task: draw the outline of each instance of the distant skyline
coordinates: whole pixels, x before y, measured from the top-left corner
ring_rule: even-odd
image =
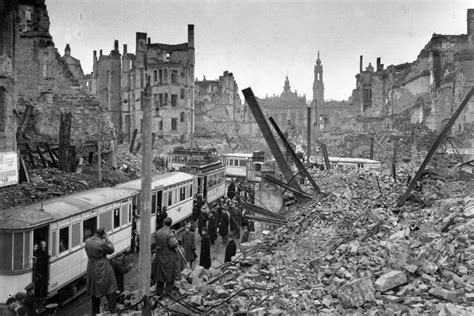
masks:
[[[50,30],[57,48],[62,56],[66,43],[70,44],[72,56],[80,60],[85,73],[92,72],[92,51],[102,49],[104,54],[109,54],[113,47],[114,40],[119,40],[120,53],[124,44],[128,44],[128,53],[135,53],[135,32],[146,32],[153,43],[164,43],[175,44],[187,42],[187,24],[195,24],[195,47],[196,51],[195,76],[201,81],[204,75],[209,80],[217,79],[226,70],[233,73],[240,90],[251,87],[257,97],[282,93],[286,74],[290,81],[291,89],[311,100],[314,77],[314,68],[318,51],[324,68],[325,100],[347,100],[355,86],[355,76],[359,70],[359,56],[364,55],[363,69],[370,63],[375,66],[377,56],[385,66],[414,61],[434,33],[450,35],[466,34],[466,21],[467,9],[474,6],[473,2],[457,0],[437,1],[420,0],[378,1],[335,0],[331,1],[277,1],[223,0],[201,1],[182,0],[168,1],[140,0],[46,0],[51,23]]]

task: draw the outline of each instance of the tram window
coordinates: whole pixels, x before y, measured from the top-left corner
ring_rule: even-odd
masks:
[[[0,270],[7,271],[12,269],[12,234],[9,232],[0,232],[0,253],[2,254],[0,257]]]
[[[261,171],[261,166],[262,168],[261,164],[255,164],[254,166],[254,170],[257,171]]]
[[[13,247],[14,245],[13,254],[13,270],[22,270],[23,268],[23,253],[24,247],[23,232],[18,232],[20,233],[14,233],[14,238]]]
[[[168,205],[169,207],[172,203],[172,191],[169,191],[168,194]]]
[[[56,243],[57,245],[57,232],[55,229],[51,234],[52,238],[51,239],[51,245],[50,243],[51,249],[51,253],[53,257],[56,256],[57,252]]]
[[[71,228],[72,235],[71,242],[71,248],[73,248],[79,245],[80,243],[80,222],[76,222],[78,223],[74,223]]]
[[[26,269],[30,268],[31,266],[31,262],[32,262],[30,254],[30,243],[31,243],[30,239],[31,231],[27,231],[28,232],[25,232],[24,242],[25,240],[24,246],[25,246],[23,262],[23,268]]]
[[[116,209],[114,209],[113,222],[113,227],[116,228],[120,226],[120,209],[118,208]]]
[[[97,217],[93,217],[83,221],[83,241],[92,236],[95,232],[97,228]]]
[[[192,183],[189,187],[189,197],[193,197],[193,186]]]
[[[64,227],[59,230],[59,253],[65,252],[65,251],[69,249],[69,227]]]
[[[132,220],[132,207],[131,203],[128,207],[128,222],[131,222]]]
[[[99,215],[99,227],[103,227],[106,231],[111,231],[112,229],[112,211],[106,211],[106,212]]]
[[[129,206],[125,205],[121,207],[122,225],[128,224],[127,223],[129,222],[131,221],[127,221],[128,215],[127,217],[128,207]]]
[[[181,187],[180,190],[180,201],[181,201],[185,200],[186,196],[185,195],[185,187]]]
[[[246,160],[240,160],[240,166],[246,166]]]
[[[152,199],[151,202],[152,200],[151,214],[155,214],[156,212],[156,193],[152,195]]]

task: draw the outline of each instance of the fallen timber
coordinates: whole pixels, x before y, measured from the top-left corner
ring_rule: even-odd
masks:
[[[311,195],[300,190],[296,189],[285,183],[269,175],[262,175],[262,178],[272,183],[280,186],[294,193],[299,197],[302,197],[308,199],[312,199],[312,197]]]

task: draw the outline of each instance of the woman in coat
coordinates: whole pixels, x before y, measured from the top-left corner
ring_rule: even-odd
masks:
[[[214,245],[215,240],[217,239],[217,235],[218,221],[217,214],[215,210],[211,210],[210,214],[209,212],[208,227],[208,231],[210,239],[211,244]]]
[[[209,236],[206,228],[203,228],[202,231],[201,249],[200,254],[200,259],[199,264],[205,268],[205,269],[209,269],[211,266],[211,247],[210,238]]]
[[[224,208],[222,215],[220,223],[219,232],[219,234],[222,238],[223,243],[226,244],[227,242],[227,237],[229,233],[229,226],[230,216],[228,212]]]
[[[195,241],[195,237],[194,232],[191,231],[191,224],[189,223],[185,225],[185,230],[181,237],[183,243],[184,253],[185,258],[191,267],[193,263],[196,258],[195,252],[196,248]]]

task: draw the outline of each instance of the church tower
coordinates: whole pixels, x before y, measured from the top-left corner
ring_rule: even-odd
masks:
[[[313,95],[313,102],[318,106],[323,105],[324,103],[324,92],[323,73],[323,69],[319,55],[319,50],[318,53],[318,57],[316,63],[314,67],[314,74]]]

